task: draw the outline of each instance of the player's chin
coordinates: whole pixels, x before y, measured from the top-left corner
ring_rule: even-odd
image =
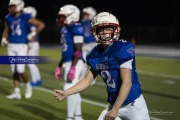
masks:
[[[63,22],[56,21],[56,25],[59,27],[65,26],[67,24],[61,23]]]

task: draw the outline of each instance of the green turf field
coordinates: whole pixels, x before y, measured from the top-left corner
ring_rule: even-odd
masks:
[[[0,65],[0,120],[61,120],[65,120],[66,116],[66,101],[58,102],[53,96],[53,89],[62,89],[63,80],[56,81],[54,77],[54,71],[58,62],[60,58],[60,51],[53,49],[41,49],[40,55],[44,55],[49,57],[51,63],[45,64],[39,64],[40,71],[43,79],[43,84],[39,87],[33,89],[33,95],[31,99],[26,100],[24,97],[20,100],[8,100],[4,97],[9,94],[13,91],[12,82],[12,74],[10,70],[10,65]],[[180,72],[180,60],[153,58],[143,57],[137,56],[136,58],[137,70],[139,74],[139,78],[142,86],[143,94],[146,100],[150,114],[152,120],[180,120]],[[106,102],[106,92],[101,80],[98,76],[98,79],[96,85],[92,86],[87,90],[81,94],[83,99],[82,106],[82,112],[85,120],[96,120],[103,109]],[[0,55],[6,55],[6,47],[4,48],[0,47]],[[22,84],[21,90],[22,96],[24,93],[24,87]]]

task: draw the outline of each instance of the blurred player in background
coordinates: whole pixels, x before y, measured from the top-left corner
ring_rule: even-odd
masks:
[[[29,69],[30,69],[31,78],[32,82],[31,80],[31,86],[36,87],[34,86],[38,86],[42,84],[42,81],[39,69],[36,64],[28,64]],[[39,56],[39,46],[40,48],[39,41],[39,34],[36,34],[36,35],[31,42],[30,38],[31,40],[31,36],[27,36],[28,40],[29,40],[28,47],[28,55],[31,56]],[[24,8],[23,12],[26,13],[31,14],[32,19],[33,18],[36,18],[37,12],[37,11],[34,7],[30,6],[28,6]],[[31,24],[29,24],[28,33],[30,33],[34,34],[35,31],[36,33],[36,26]]]
[[[24,1],[20,0],[11,0],[9,3],[8,8],[9,14],[5,16],[5,28],[2,36],[1,45],[4,46],[8,44],[8,55],[11,56],[27,56],[28,49],[28,45],[27,34],[28,34],[27,30],[28,24],[32,24],[36,26],[37,26],[36,32],[35,30],[34,33],[29,33],[29,40],[32,40],[34,36],[44,28],[44,24],[40,21],[36,19],[32,18],[30,14],[27,14],[23,13],[24,5]],[[7,99],[21,99],[20,86],[20,76],[21,76],[26,84],[25,94],[25,98],[28,99],[32,96],[32,88],[28,79],[28,76],[25,70],[25,64],[11,64],[11,70],[13,73],[14,92],[11,95],[7,96]]]
[[[91,67],[84,78],[78,83],[74,86],[64,91],[62,90],[55,90],[54,96],[55,96],[57,100],[61,101],[67,96],[81,92],[88,88],[93,81],[96,76],[99,75],[103,78],[103,80],[107,87],[106,88],[108,96],[107,98],[108,104],[107,109],[103,110],[98,119],[99,120],[125,120],[123,119],[130,120],[150,120],[148,110],[141,90],[141,86],[139,82],[138,75],[136,71],[135,62],[135,58],[134,45],[127,41],[123,40],[124,39],[119,40],[120,30],[120,26],[118,21],[115,16],[108,12],[102,12],[95,16],[92,22],[92,32],[96,39],[96,41],[100,43],[92,49],[90,53],[87,56],[87,64]]]
[[[64,90],[65,90],[73,86],[78,82],[80,78],[80,73],[81,75],[84,65],[84,63],[82,59],[82,54],[83,34],[83,28],[79,22],[78,24],[78,22],[80,18],[80,10],[76,6],[68,4],[61,7],[59,13],[58,11],[58,15],[57,24],[62,27],[60,32],[61,36],[60,43],[61,41],[62,56],[58,66],[57,67],[55,71],[55,76],[58,81],[60,78],[60,73],[63,69],[64,73]],[[67,119],[65,120],[84,120],[82,119],[81,106],[81,98],[80,93],[78,93],[67,97]]]
[[[83,58],[85,61],[86,63],[86,56],[89,51],[96,45],[96,42],[94,36],[92,35],[91,28],[91,24],[92,20],[97,13],[95,9],[95,8],[88,6],[90,7],[86,7],[82,10],[82,14],[81,23],[84,28],[84,42],[82,48],[83,54]],[[86,73],[88,69],[88,68],[87,64],[85,64],[82,75],[81,75],[83,78]],[[92,84],[92,85],[95,84],[95,80]]]

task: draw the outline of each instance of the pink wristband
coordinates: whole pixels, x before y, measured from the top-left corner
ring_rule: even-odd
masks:
[[[78,57],[82,57],[80,56],[82,55],[80,51],[75,51],[74,54],[74,56]]]

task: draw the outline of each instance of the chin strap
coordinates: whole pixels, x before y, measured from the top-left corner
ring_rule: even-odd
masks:
[[[98,36],[95,36],[97,44],[98,43],[100,43],[105,44],[103,43],[107,44],[105,43],[110,42],[110,44],[115,41],[116,41],[116,39],[117,35],[114,35],[113,38],[112,38],[109,40],[104,40],[108,38],[105,36],[107,35],[102,35],[102,37],[101,37],[103,40],[100,40]]]

